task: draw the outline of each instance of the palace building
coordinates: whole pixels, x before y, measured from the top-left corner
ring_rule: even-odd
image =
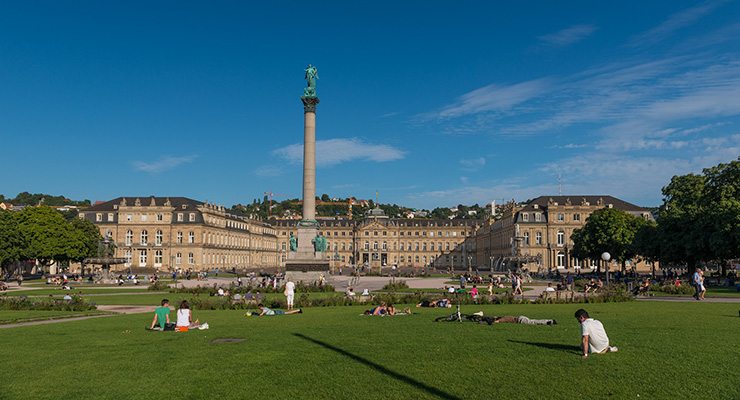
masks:
[[[274,228],[263,222],[207,202],[202,202],[183,197],[150,197],[141,198],[135,197],[121,197],[95,205],[80,212],[78,217],[86,218],[98,226],[102,235],[112,239],[116,246],[115,257],[126,258],[125,269],[133,272],[158,270],[169,271],[174,269],[195,270],[276,268],[279,264],[277,238]]]
[[[525,204],[518,204],[513,201],[504,205],[501,217],[491,221],[476,232],[475,239],[477,251],[476,260],[478,264],[492,267],[501,266],[501,261],[519,252],[522,257],[537,257],[538,263],[528,265],[530,270],[542,269],[549,271],[585,268],[595,268],[601,260],[579,260],[571,255],[573,244],[570,237],[574,230],[583,227],[590,214],[601,208],[617,208],[637,217],[654,220],[651,211],[610,196],[541,196]],[[627,267],[634,267],[642,272],[652,267],[648,262],[634,260],[628,262]]]
[[[319,219],[321,234],[327,238],[326,256],[331,260],[331,268],[336,271],[340,268],[356,267],[377,273],[381,268],[385,271],[394,266],[401,268],[412,267],[459,268],[467,268],[472,265],[475,243],[471,240],[478,227],[483,221],[468,219],[450,219],[442,220],[389,218],[377,207],[370,211],[366,217],[360,220],[338,219]],[[297,234],[297,220],[271,220],[267,222],[274,227],[278,238],[281,266],[286,264],[290,233]]]

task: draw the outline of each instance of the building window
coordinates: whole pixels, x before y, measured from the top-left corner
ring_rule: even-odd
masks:
[[[195,220],[195,213],[190,213],[189,216],[189,220],[190,222],[194,222]]]
[[[378,242],[376,241],[374,242],[373,243],[373,250],[378,250]]]
[[[419,242],[415,243],[415,251],[419,251],[419,243],[417,243]]]
[[[182,253],[178,253],[180,252],[176,253],[176,264],[178,264],[178,265],[182,263]]]
[[[537,213],[535,215],[535,221],[539,222],[540,220],[541,222],[541,214]]]
[[[133,233],[131,230],[127,230],[125,234],[125,245],[130,246],[132,245],[133,239]]]
[[[160,267],[162,264],[162,250],[157,250],[155,251],[155,255],[154,262],[155,266],[159,265]]]
[[[369,236],[369,231],[366,231],[364,232],[365,236]]]
[[[422,249],[423,251],[427,251],[427,242],[423,242],[422,245]]]
[[[108,213],[108,222],[114,222],[114,214],[112,213]]]
[[[141,238],[140,242],[142,245],[146,245],[148,241],[148,232],[145,230],[144,229],[141,233],[140,240]]]
[[[140,251],[140,256],[139,265],[141,266],[145,266],[147,261],[147,250],[145,249],[141,250]]]
[[[529,216],[527,213],[524,213],[520,216],[522,217],[522,221],[524,222],[528,222]]]
[[[157,214],[157,221],[163,221],[163,215],[161,214]]]
[[[573,216],[573,220],[576,222],[580,222],[580,214],[574,214]]]
[[[101,213],[97,213],[96,216],[96,222],[102,222],[102,220],[103,218]]]
[[[163,237],[163,233],[161,230],[157,230],[155,233],[155,245],[161,246],[162,245]]]
[[[125,253],[125,262],[127,266],[130,266],[131,264],[132,251],[130,250],[126,250]]]
[[[563,222],[564,220],[564,214],[557,214],[557,221],[559,222]]]
[[[540,232],[536,232],[536,243],[537,245],[541,245],[542,243],[542,233]]]
[[[183,222],[184,220],[184,214],[182,213],[178,213],[177,217],[177,221],[179,222]]]
[[[194,265],[194,258],[193,253],[189,253],[188,256],[188,264],[193,265]]]
[[[419,256],[415,256],[415,263],[418,264],[419,262]]]
[[[557,252],[556,266],[559,268],[564,268],[565,266],[565,253],[561,251]]]
[[[347,243],[343,242],[341,244],[341,250],[344,251],[346,250],[346,244]]]
[[[450,250],[450,243],[448,242],[446,242],[445,250],[448,251]]]
[[[192,232],[189,232],[189,236],[188,241],[189,244],[194,244],[194,232],[190,231]]]
[[[564,246],[565,242],[564,235],[565,237],[564,231],[558,231],[557,234],[557,246]]]
[[[529,245],[529,232],[524,232],[523,236],[525,245]]]
[[[142,222],[146,222],[148,220],[148,216],[146,214],[142,214],[141,216],[141,220]]]
[[[430,251],[434,251],[435,249],[434,242],[430,242]]]
[[[369,247],[369,243],[370,242],[366,241],[364,243],[364,248],[365,250],[369,250],[370,249]]]
[[[178,244],[182,244],[183,240],[183,236],[182,232],[177,232],[177,242]]]
[[[581,261],[577,258],[572,258],[572,264],[574,268],[581,268]]]
[[[388,248],[387,243],[388,242],[384,241],[382,243],[382,250],[387,250]]]
[[[132,214],[127,214],[126,219],[126,220],[130,222],[131,220],[132,222]]]

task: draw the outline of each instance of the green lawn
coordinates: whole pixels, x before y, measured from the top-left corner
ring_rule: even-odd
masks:
[[[690,398],[735,399],[740,397],[738,364],[740,358],[733,341],[740,327],[736,303],[667,303],[649,301],[585,305],[592,316],[602,321],[618,353],[579,358],[580,327],[572,316],[578,305],[463,306],[463,312],[483,311],[490,315],[526,315],[533,318],[556,318],[560,324],[549,327],[511,324],[435,323],[433,319],[451,310],[414,309],[414,315],[391,317],[360,316],[364,307],[309,308],[302,314],[271,317],[244,317],[240,311],[196,311],[194,316],[209,322],[211,330],[185,332],[148,332],[142,328],[151,322],[150,314],[128,315],[2,330],[0,375],[3,379],[2,399],[62,399],[101,398],[150,399],[176,396],[180,398],[259,399],[335,399],[358,398],[369,399],[410,398],[476,399],[505,398],[540,399],[605,398]],[[19,371],[53,371],[65,384],[56,384]],[[210,339],[239,337],[244,342],[209,344]],[[59,345],[41,344],[50,337]]]
[[[41,310],[37,311],[31,310],[22,310],[16,311],[4,310],[0,310],[0,324],[14,323],[20,320],[26,320],[37,319],[70,317],[87,315],[98,314],[103,314],[103,312],[95,311],[84,312],[72,311],[45,311]]]

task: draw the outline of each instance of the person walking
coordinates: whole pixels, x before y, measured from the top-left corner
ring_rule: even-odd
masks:
[[[700,296],[702,289],[702,284],[701,286],[702,281],[701,270],[700,268],[696,268],[695,272],[692,277],[692,285],[693,285],[695,289],[695,294],[692,296],[697,300],[701,300]]]

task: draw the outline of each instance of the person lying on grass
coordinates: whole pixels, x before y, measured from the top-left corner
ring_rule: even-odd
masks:
[[[155,315],[152,321],[151,325],[149,329],[151,330],[155,330],[155,325],[159,325],[156,330],[174,330],[175,324],[171,323],[169,315],[169,299],[163,299],[160,307],[155,308]]]
[[[432,307],[451,308],[452,305],[450,300],[448,299],[441,299],[443,300],[433,301],[421,301],[423,302],[417,304],[416,307]]]
[[[499,317],[495,316],[491,317],[487,317],[483,316],[482,320],[489,323],[489,325],[492,323],[516,323],[521,324],[544,325],[554,325],[558,323],[553,319],[531,319],[525,316],[503,316]],[[489,322],[488,318],[492,318],[492,322]]]
[[[272,310],[266,307],[262,304],[259,304],[258,307],[259,308],[261,312],[260,312],[259,316],[267,315],[268,316],[278,315],[282,315],[298,313],[302,313],[302,309],[286,311],[274,310]]]

